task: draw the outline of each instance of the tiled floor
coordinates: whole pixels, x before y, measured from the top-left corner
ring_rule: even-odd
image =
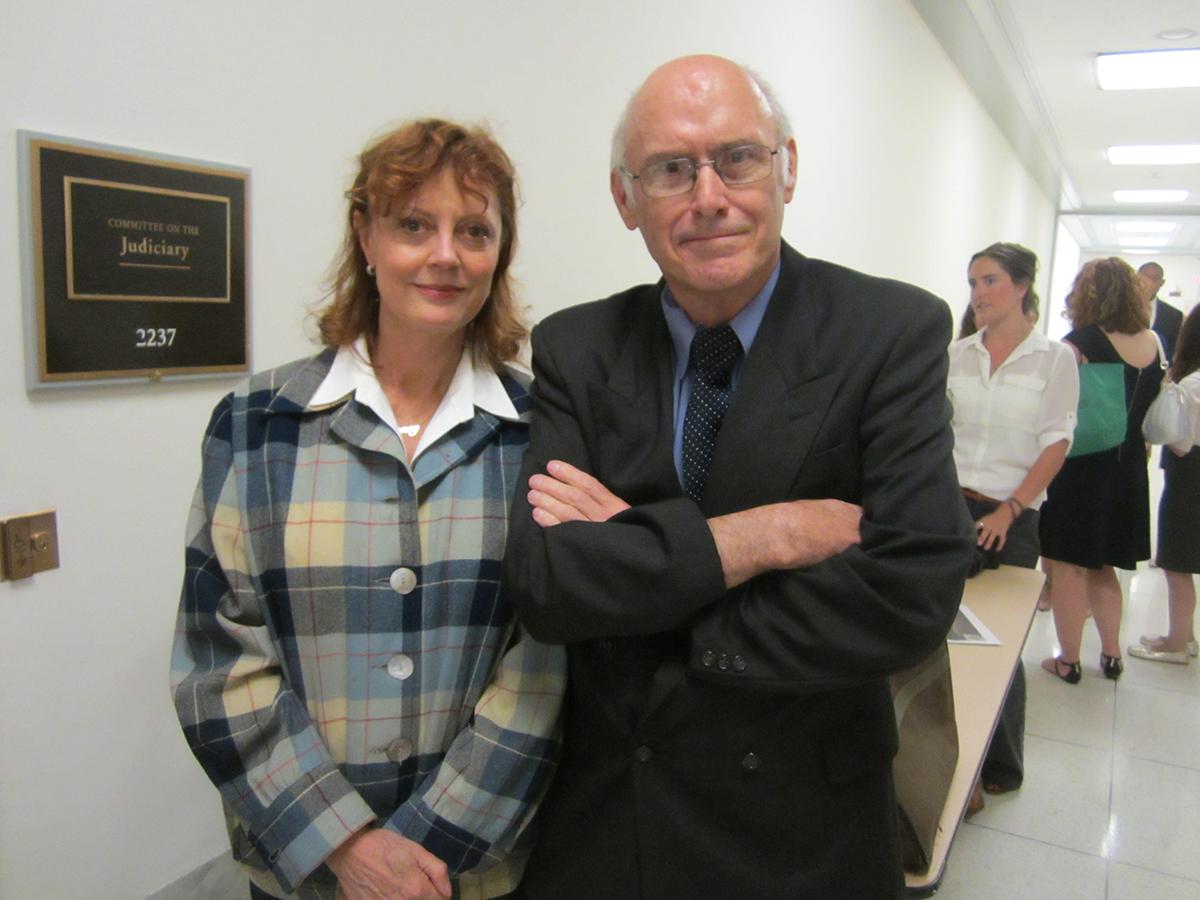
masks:
[[[1051,613],[1038,613],[1023,652],[1028,679],[1025,787],[1014,794],[987,798],[987,807],[960,828],[938,895],[939,900],[986,900],[1018,897],[1051,900],[1200,900],[1200,665],[1177,666],[1126,658],[1126,672],[1118,684],[1104,679],[1099,672],[1099,641],[1091,621],[1085,626],[1083,682],[1071,687],[1039,669],[1039,662],[1057,649]],[[1139,571],[1127,590],[1122,633],[1125,646],[1143,633],[1162,634],[1166,625],[1166,587],[1161,571],[1149,568]]]
[[[1100,675],[1098,638],[1090,621],[1085,628],[1083,682],[1070,686],[1039,669],[1040,660],[1056,650],[1052,614],[1038,613],[1023,654],[1027,668],[1028,698],[1025,787],[1014,794],[988,798],[987,807],[960,828],[937,899],[947,900],[1200,900],[1200,662],[1181,667],[1127,658],[1125,676],[1116,684]],[[1162,572],[1147,568],[1131,579],[1122,631],[1125,645],[1144,633],[1161,633],[1166,625],[1166,590]],[[246,897],[244,885],[227,859],[157,895],[152,900],[224,900]]]

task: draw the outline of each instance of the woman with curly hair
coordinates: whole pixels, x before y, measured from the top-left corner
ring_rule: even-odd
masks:
[[[1074,348],[1080,362],[1123,364],[1127,428],[1124,442],[1114,448],[1068,459],[1049,488],[1039,524],[1042,552],[1050,566],[1051,601],[1061,653],[1042,662],[1042,667],[1072,685],[1081,679],[1080,653],[1083,627],[1090,608],[1101,639],[1100,668],[1107,679],[1118,680],[1123,670],[1119,637],[1123,598],[1114,567],[1131,570],[1150,556],[1148,475],[1141,424],[1163,378],[1160,345],[1149,324],[1136,275],[1123,260],[1111,258],[1090,261],[1080,269],[1068,298],[1066,314],[1074,328],[1063,340]]]

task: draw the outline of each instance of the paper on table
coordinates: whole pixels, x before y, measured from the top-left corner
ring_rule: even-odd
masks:
[[[1001,642],[966,605],[960,605],[958,613],[947,637],[949,643],[988,645],[1000,646]]]

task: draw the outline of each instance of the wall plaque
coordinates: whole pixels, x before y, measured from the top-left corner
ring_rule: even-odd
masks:
[[[248,372],[247,233],[248,170],[22,131],[19,138],[28,341],[28,387]]]

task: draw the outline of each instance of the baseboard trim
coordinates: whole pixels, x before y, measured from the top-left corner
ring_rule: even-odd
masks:
[[[240,868],[226,851],[194,869],[179,879],[147,896],[143,900],[229,900],[249,896],[247,880],[240,874]]]

